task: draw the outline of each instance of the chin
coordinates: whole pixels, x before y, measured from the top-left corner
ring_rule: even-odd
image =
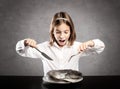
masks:
[[[60,47],[62,47],[66,45],[67,44],[59,44]]]

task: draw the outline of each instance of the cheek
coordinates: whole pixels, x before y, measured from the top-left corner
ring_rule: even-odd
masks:
[[[54,38],[57,39],[59,38],[59,35],[55,34],[54,33]]]
[[[70,38],[70,34],[69,33],[66,37],[68,40]]]

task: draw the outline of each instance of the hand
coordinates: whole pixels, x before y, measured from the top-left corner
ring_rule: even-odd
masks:
[[[33,39],[28,38],[28,39],[25,40],[24,43],[25,46],[29,46],[35,48],[37,47],[37,42]]]
[[[94,43],[91,39],[90,41],[85,42],[80,45],[79,48],[79,52],[84,51],[90,47],[94,47]]]

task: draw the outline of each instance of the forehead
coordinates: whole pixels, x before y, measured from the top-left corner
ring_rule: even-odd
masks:
[[[58,26],[55,26],[55,30],[60,30],[58,31],[66,30],[70,30],[70,28],[67,24],[63,23]]]

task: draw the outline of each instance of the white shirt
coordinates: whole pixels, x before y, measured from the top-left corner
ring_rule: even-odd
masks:
[[[36,58],[40,58],[42,60],[43,64],[44,71],[44,75],[46,75],[47,72],[51,70],[66,69],[68,69],[79,70],[78,66],[79,64],[78,59],[79,61],[80,57],[89,55],[91,54],[100,53],[104,50],[105,46],[103,42],[102,41],[98,39],[95,39],[93,40],[95,45],[93,46],[95,47],[92,47],[76,56],[72,57],[73,58],[69,61],[68,61],[71,55],[77,54],[78,52],[79,47],[81,43],[75,41],[73,45],[69,47],[67,46],[65,46],[61,48],[60,48],[55,42],[53,46],[50,46],[49,42],[48,41],[41,43],[37,45],[38,49],[45,53],[54,60],[49,60],[44,57],[41,53],[34,48],[27,46],[26,48],[24,45],[24,40],[19,41],[16,45],[16,52],[20,55],[25,57]]]

